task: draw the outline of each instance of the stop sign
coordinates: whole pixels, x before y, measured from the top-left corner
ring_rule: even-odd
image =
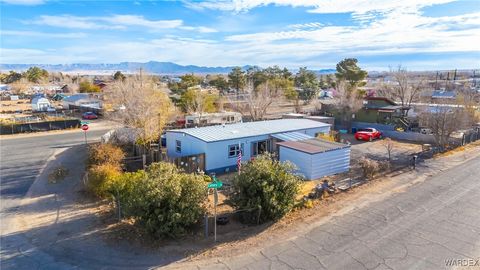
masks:
[[[87,131],[89,128],[90,127],[86,124],[83,124],[81,127],[81,128],[83,131]]]

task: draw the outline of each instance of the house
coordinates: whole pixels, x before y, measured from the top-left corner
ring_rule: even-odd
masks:
[[[31,102],[32,110],[33,111],[47,111],[47,109],[51,107],[51,105],[48,99],[44,97],[41,96],[37,96],[33,98]]]
[[[242,114],[237,112],[220,112],[216,113],[208,113],[200,114],[196,113],[185,117],[185,127],[205,126],[210,125],[229,124],[242,122]]]
[[[366,97],[364,101],[363,107],[355,113],[354,117],[354,121],[361,122],[375,123],[384,124],[394,124],[405,115],[405,111],[407,111],[411,108],[399,105],[398,105],[393,101],[387,98],[381,97]]]
[[[166,132],[167,154],[169,158],[179,158],[205,154],[205,165],[203,169],[208,173],[214,172],[221,173],[236,170],[237,164],[237,158],[240,151],[242,152],[242,160],[247,161],[256,156],[265,152],[279,153],[278,142],[312,139],[321,133],[328,133],[330,130],[330,125],[325,123],[306,119],[281,119],[275,120],[241,123],[194,128],[170,130]]]
[[[315,138],[310,138],[310,139],[295,141],[287,141],[276,143],[279,147],[279,161],[289,161],[296,165],[297,169],[297,172],[309,180],[316,179],[327,176],[348,171],[350,167],[350,145],[334,142],[327,141]]]
[[[83,94],[76,94],[63,98],[63,108],[68,109],[73,109],[82,107],[89,108],[99,109],[103,106],[100,100],[96,98],[89,94],[81,93]]]

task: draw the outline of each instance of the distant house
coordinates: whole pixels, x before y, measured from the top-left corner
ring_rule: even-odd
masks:
[[[411,108],[404,106],[398,105],[393,101],[387,98],[381,97],[368,97],[364,99],[364,105],[360,110],[356,112],[354,117],[354,121],[361,122],[388,124],[395,123],[397,119],[402,118],[404,114],[404,112],[409,110]]]
[[[32,111],[37,111],[35,112],[43,111],[47,111],[51,106],[51,104],[47,98],[39,96],[33,98],[31,103],[32,109]]]
[[[0,91],[9,91],[10,89],[10,87],[6,84],[0,84]]]
[[[185,118],[185,127],[206,126],[210,125],[229,124],[242,122],[242,114],[237,112],[220,112],[216,113],[208,113],[200,114],[196,113],[191,115],[187,115]]]
[[[436,90],[434,90],[431,96],[432,102],[438,103],[439,102],[445,102],[451,101],[456,99],[456,95],[454,91]]]
[[[82,107],[85,108],[89,108],[100,109],[102,106],[102,102],[98,99],[89,94],[82,93],[80,94],[75,94],[70,96],[63,99],[63,107],[66,109],[73,109]]]

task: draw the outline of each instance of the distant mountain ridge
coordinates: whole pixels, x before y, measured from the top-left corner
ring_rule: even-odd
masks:
[[[133,73],[137,72],[141,69],[146,72],[155,74],[166,75],[178,75],[187,73],[210,74],[227,74],[232,70],[233,66],[221,67],[211,67],[191,65],[187,65],[185,66],[170,62],[164,62],[150,61],[145,63],[137,62],[123,62],[115,64],[84,64],[80,63],[70,64],[0,64],[0,70],[5,71],[13,70],[18,71],[23,71],[33,66],[36,66],[50,71],[63,72],[86,72],[84,71],[104,73],[119,71],[126,73]],[[335,69],[324,69],[320,70],[316,70],[314,71],[321,74],[334,73]],[[246,65],[241,68],[245,70],[252,66]]]

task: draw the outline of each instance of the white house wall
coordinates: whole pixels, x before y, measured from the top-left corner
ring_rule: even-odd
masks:
[[[171,132],[166,132],[167,148],[167,155],[173,158],[185,156],[195,155],[203,153],[206,153],[206,145],[207,143],[196,138],[183,133]],[[181,152],[176,152],[176,142],[178,139],[181,143]]]

